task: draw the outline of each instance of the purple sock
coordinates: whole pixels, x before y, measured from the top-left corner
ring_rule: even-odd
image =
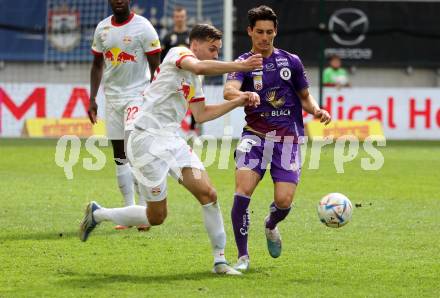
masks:
[[[248,207],[250,202],[250,198],[246,196],[238,194],[234,194],[234,203],[231,212],[231,216],[235,238],[236,243],[238,251],[238,258],[244,255],[248,255],[247,243],[248,237],[248,230],[250,222]]]
[[[291,207],[283,209],[280,208],[276,206],[274,202],[270,205],[270,214],[269,218],[266,222],[266,228],[273,229],[276,227],[277,223],[278,223],[284,219],[289,213],[291,209]]]

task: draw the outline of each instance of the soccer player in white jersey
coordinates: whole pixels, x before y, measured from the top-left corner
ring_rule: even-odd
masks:
[[[149,21],[143,17],[130,12],[130,0],[109,0],[113,14],[100,22],[95,31],[92,49],[94,57],[91,73],[91,90],[90,105],[88,113],[90,120],[94,125],[97,121],[97,105],[95,100],[101,80],[103,75],[104,90],[106,101],[105,115],[107,132],[107,137],[111,140],[116,166],[117,181],[125,202],[125,206],[134,205],[134,183],[130,167],[127,161],[124,146],[124,140],[125,132],[132,129],[133,122],[140,110],[143,101],[142,94],[148,83],[148,65],[152,76],[160,61],[160,54],[161,48],[157,33]],[[145,206],[145,198],[139,198],[139,203]],[[116,229],[124,229],[128,227],[117,225]]]
[[[214,105],[206,105],[201,82],[198,75],[217,75],[232,71],[249,71],[261,68],[262,59],[260,54],[254,55],[245,60],[233,62],[225,62],[210,60],[218,58],[222,35],[221,31],[210,25],[200,24],[194,26],[190,34],[190,49],[183,47],[175,47],[170,50],[157,70],[150,86],[145,90],[144,97],[145,101],[142,112],[135,122],[135,128],[128,139],[127,154],[142,192],[147,198],[147,207],[137,206],[110,209],[101,207],[95,202],[90,202],[87,207],[80,228],[80,239],[85,242],[96,225],[104,221],[110,221],[122,225],[159,225],[163,223],[167,214],[167,173],[175,178],[196,197],[202,206],[205,226],[211,243],[214,259],[214,267],[213,272],[221,274],[241,274],[227,264],[224,254],[226,239],[223,222],[216,193],[200,160],[183,139],[176,133],[189,105],[197,122],[209,121],[221,116],[239,106],[248,105],[255,106],[259,104],[259,97],[250,92],[243,93],[233,100]]]

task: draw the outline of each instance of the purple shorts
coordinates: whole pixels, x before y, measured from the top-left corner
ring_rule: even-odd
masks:
[[[262,138],[254,134],[248,132],[244,132],[239,142],[234,155],[237,168],[247,168],[252,170],[259,174],[262,180],[269,164],[270,164],[270,171],[273,182],[288,182],[298,184],[301,172],[301,158],[300,145],[290,140],[285,139],[284,141],[278,142],[271,140]]]

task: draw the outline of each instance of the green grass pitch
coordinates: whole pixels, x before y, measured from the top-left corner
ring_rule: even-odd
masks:
[[[212,262],[208,238],[204,230],[200,207],[194,198],[175,182],[169,179],[169,216],[162,226],[152,228],[148,233],[140,233],[135,230],[115,231],[110,223],[99,226],[86,243],[80,242],[77,235],[78,226],[85,204],[93,199],[105,206],[118,207],[123,203],[116,182],[110,148],[103,148],[108,161],[102,171],[83,170],[82,161],[73,168],[74,180],[67,180],[62,169],[55,164],[54,157],[56,140],[20,140],[0,139],[0,297],[141,297],[236,296],[249,297],[440,297],[440,142],[388,142],[387,146],[380,149],[386,161],[380,171],[363,171],[359,160],[367,155],[363,152],[351,162],[346,164],[344,174],[337,174],[333,162],[333,146],[326,146],[322,153],[319,170],[308,169],[309,155],[306,159],[301,182],[296,195],[296,206],[289,216],[280,226],[283,238],[283,255],[273,260],[266,251],[263,224],[273,193],[272,182],[267,175],[252,198],[250,239],[251,271],[241,277],[216,276],[210,273]],[[340,229],[327,228],[319,222],[316,212],[316,204],[324,194],[336,191],[346,194],[354,204],[362,204],[354,210],[352,222]],[[235,261],[236,253],[230,219],[230,211],[234,189],[232,154],[229,170],[219,170],[216,163],[207,169],[216,188],[223,213],[228,238],[226,253],[229,261]],[[81,158],[90,156],[82,146]]]

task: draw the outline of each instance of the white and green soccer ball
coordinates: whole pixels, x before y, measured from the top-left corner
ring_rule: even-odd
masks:
[[[328,227],[337,228],[341,227],[345,225],[351,220],[352,216],[352,210],[353,210],[351,201],[344,195],[340,193],[330,193],[323,197],[320,201],[317,207],[317,210],[320,221]]]

